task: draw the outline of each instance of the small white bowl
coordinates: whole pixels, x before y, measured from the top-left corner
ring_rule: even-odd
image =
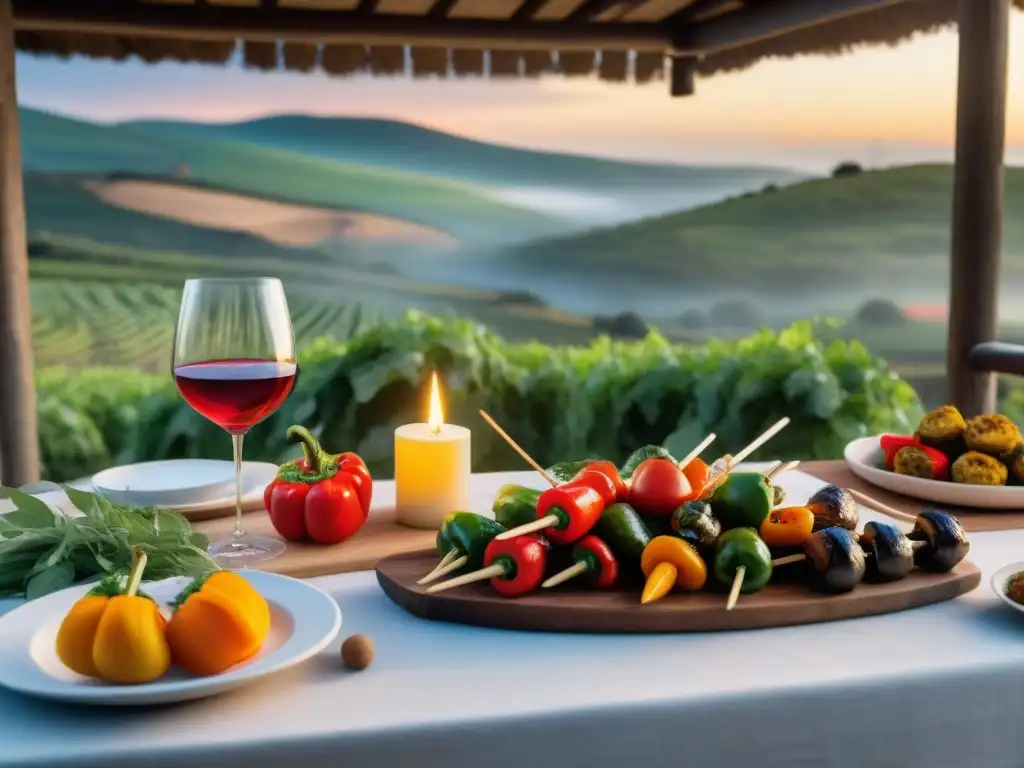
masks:
[[[1010,564],[999,569],[992,577],[990,583],[993,590],[1002,601],[1012,608],[1020,612],[1024,613],[1024,606],[1016,602],[1009,598],[1005,591],[1006,584],[1013,575],[1024,572],[1024,561]]]
[[[114,502],[142,506],[179,506],[203,503],[230,495],[234,486],[234,467],[232,462],[226,461],[190,459],[138,463],[109,469],[96,474],[92,479],[92,484],[97,492]]]

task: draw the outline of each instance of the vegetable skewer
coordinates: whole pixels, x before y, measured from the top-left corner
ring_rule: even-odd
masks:
[[[646,581],[640,602],[646,604],[660,599],[675,587],[688,591],[700,590],[705,584],[707,577],[706,565],[693,547],[681,539],[674,536],[659,536],[652,539],[643,552],[641,559],[641,568],[646,578]]]
[[[701,494],[702,498],[709,494],[727,477],[729,473],[747,457],[762,446],[790,423],[789,417],[783,417],[770,427],[734,456],[726,454],[712,464],[710,477]]]
[[[493,540],[488,544],[483,558],[484,568],[429,587],[426,593],[435,593],[478,581],[489,580],[496,591],[506,597],[516,597],[530,593],[540,586],[547,564],[548,543],[535,534],[504,541]]]
[[[497,535],[505,531],[505,527],[487,517],[470,512],[452,512],[446,517],[436,535],[436,546],[438,551],[444,553],[447,560],[447,554],[454,553],[454,557],[446,563],[442,559],[442,565],[416,583],[423,585],[468,565],[475,568],[480,567],[486,547]]]
[[[611,589],[618,583],[619,564],[609,545],[595,535],[588,535],[579,541],[573,549],[572,554],[575,564],[552,576],[541,584],[541,588],[551,588],[581,575],[587,576],[590,586],[601,589]]]
[[[769,582],[772,572],[772,562],[770,550],[753,528],[739,527],[724,532],[717,540],[714,562],[715,578],[722,584],[730,587],[730,591],[725,610],[733,610],[740,593],[752,593],[760,590]]]

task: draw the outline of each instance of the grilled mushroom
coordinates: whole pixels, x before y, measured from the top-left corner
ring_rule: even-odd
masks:
[[[918,515],[913,531],[907,536],[913,543],[916,565],[924,570],[943,572],[949,572],[966,557],[970,546],[963,528],[957,519],[948,513],[940,510],[928,510]]]
[[[847,490],[834,485],[827,485],[811,496],[806,505],[812,510],[815,516],[814,531],[836,526],[849,530],[855,530],[859,521],[859,516],[856,503],[852,496]]]
[[[859,538],[862,547],[868,556],[866,561],[867,575],[871,578],[883,581],[892,581],[904,578],[915,568],[914,549],[909,538],[893,525],[872,521],[865,523],[864,529]]]
[[[804,543],[803,550],[822,590],[833,592],[846,592],[851,590],[862,581],[865,574],[866,566],[864,553],[858,544],[856,536],[844,528],[830,527],[815,532]]]

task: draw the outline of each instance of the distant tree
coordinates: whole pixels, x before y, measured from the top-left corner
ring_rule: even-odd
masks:
[[[756,306],[747,300],[739,299],[724,300],[716,305],[708,312],[708,319],[712,327],[741,328],[748,328],[756,326],[762,322],[762,316]]]
[[[761,194],[771,194],[777,192],[779,189],[778,185],[773,183],[768,183],[762,187]]]
[[[707,318],[703,312],[697,309],[691,309],[682,313],[678,319],[679,324],[688,329],[697,330],[706,327],[707,323]]]
[[[540,307],[548,306],[544,299],[528,290],[510,290],[500,292],[497,298],[498,303],[509,305],[516,305]]]
[[[863,170],[862,166],[858,163],[851,161],[844,161],[837,165],[833,170],[831,175],[835,178],[853,176],[860,174]]]
[[[613,336],[628,338],[645,338],[649,331],[649,326],[636,312],[625,312],[614,316],[598,316],[593,319],[594,327],[598,330]]]
[[[907,323],[907,316],[896,303],[888,299],[876,298],[863,302],[854,313],[853,317],[857,322],[866,326],[877,327],[898,327]]]

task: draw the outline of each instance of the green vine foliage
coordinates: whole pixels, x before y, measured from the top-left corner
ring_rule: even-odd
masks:
[[[472,321],[411,312],[400,320],[371,327],[343,342],[319,340],[302,350],[297,389],[277,413],[245,436],[246,459],[278,462],[297,456],[298,449],[284,440],[289,425],[304,424],[330,452],[358,451],[377,478],[393,475],[393,430],[401,424],[425,420],[431,370],[440,373],[447,409],[446,420],[473,428],[474,471],[521,469],[523,463],[481,420],[477,411],[485,409],[542,465],[599,455],[621,463],[636,447],[654,443],[682,456],[711,430],[718,434],[713,453],[735,452],[777,419],[788,415],[793,422],[753,458],[815,459],[840,457],[844,445],[853,438],[885,431],[911,432],[922,410],[914,390],[858,342],[821,342],[811,322],[801,322],[779,332],[765,330],[736,342],[715,341],[699,346],[673,345],[654,332],[641,341],[619,342],[601,337],[585,348],[508,343]],[[46,477],[57,481],[82,476],[115,462],[184,457],[230,458],[230,443],[225,434],[182,403],[169,377],[122,370],[94,369],[81,372],[46,370],[39,375],[41,432]]]

